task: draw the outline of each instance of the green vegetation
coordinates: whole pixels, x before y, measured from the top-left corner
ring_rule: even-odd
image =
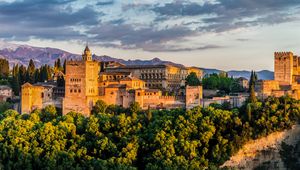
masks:
[[[245,90],[239,83],[237,79],[232,78],[228,77],[227,73],[225,73],[221,72],[220,74],[216,74],[216,73],[210,75],[203,78],[202,83],[204,89],[219,90],[220,90],[220,95],[223,95],[231,93],[240,92],[244,92]]]
[[[249,100],[251,103],[255,103],[257,100],[255,93],[255,83],[257,80],[257,76],[255,72],[253,70],[251,73],[249,84],[249,94],[250,92]]]
[[[103,101],[98,101],[93,110],[93,114],[89,117],[84,117],[78,113],[71,112],[63,117],[53,106],[49,106],[42,110],[36,110],[29,115],[19,115],[15,110],[7,110],[0,114],[0,169],[183,169],[216,168],[240,149],[243,144],[249,140],[265,136],[273,132],[289,128],[298,121],[300,114],[300,102],[288,97],[270,98],[263,102],[251,103],[251,109],[247,103],[241,109],[226,110],[212,106],[205,108],[197,107],[191,110],[186,111],[182,109],[166,110],[152,110],[142,111],[137,103],[133,103],[128,110],[114,105],[107,106]]]
[[[59,71],[63,71],[64,73],[64,67],[61,66],[60,60],[59,58],[56,62],[55,60],[55,65],[56,66],[52,67],[48,65],[44,65],[39,68],[36,68],[34,63],[31,59],[27,68],[23,65],[19,66],[18,64],[13,66],[12,71],[12,75],[8,82],[7,80],[1,80],[1,75],[0,78],[0,84],[12,85],[11,86],[15,95],[19,95],[20,90],[22,85],[27,82],[31,83],[32,84],[39,82],[43,82],[52,80],[52,76],[55,72]],[[65,81],[64,80],[63,76],[59,76],[57,80],[57,85],[60,87],[64,86]],[[0,61],[0,63],[0,69],[2,66]]]
[[[7,79],[9,75],[9,64],[8,60],[0,58],[0,79]]]
[[[197,76],[195,72],[191,72],[187,77],[186,80],[186,84],[190,86],[199,86],[200,85],[200,81]]]

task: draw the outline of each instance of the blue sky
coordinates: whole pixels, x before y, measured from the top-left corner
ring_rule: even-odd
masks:
[[[126,59],[151,59],[155,57],[191,66],[196,66],[229,70],[234,69],[245,70],[259,70],[266,69],[273,70],[273,52],[278,51],[291,51],[300,55],[299,47],[300,43],[300,19],[300,0],[294,0],[162,0],[96,0],[92,1],[78,0],[1,0],[0,5],[0,40],[43,47],[47,46],[59,48],[75,53],[81,53],[84,45],[88,41],[93,53],[100,55],[106,55]]]

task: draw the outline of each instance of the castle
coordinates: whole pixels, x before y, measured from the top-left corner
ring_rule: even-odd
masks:
[[[266,98],[268,96],[273,96],[278,97],[286,95],[288,95],[296,99],[300,99],[300,57],[299,57],[295,55],[291,52],[275,52],[274,55],[274,80],[259,80],[256,84],[256,90],[258,97],[262,98]]]
[[[113,62],[100,62],[93,60],[90,50],[87,45],[80,61],[66,61],[65,84],[64,90],[48,84],[36,84],[32,85],[27,83],[22,86],[21,109],[21,113],[29,113],[35,109],[41,109],[48,105],[53,104],[57,107],[61,107],[64,115],[72,111],[79,112],[86,116],[90,115],[92,108],[98,100],[102,100],[108,104],[118,105],[127,108],[134,102],[139,103],[142,109],[157,108],[171,109],[172,108],[191,108],[199,105],[202,98],[202,86],[185,86],[185,79],[190,72],[195,72],[199,79],[202,77],[203,71],[193,67],[189,68],[178,66],[164,65],[150,66],[127,66]],[[166,95],[171,93],[174,95]]]

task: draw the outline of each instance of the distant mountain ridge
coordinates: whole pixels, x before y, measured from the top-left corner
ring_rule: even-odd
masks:
[[[81,59],[81,55],[77,54],[74,54],[55,48],[44,47],[46,48],[38,47],[34,47],[27,45],[19,45],[0,41],[0,58],[5,58],[9,60],[11,66],[15,64],[19,64],[26,65],[28,64],[30,59],[33,59],[36,65],[40,66],[44,64],[53,65],[55,60],[56,60],[60,57],[62,61],[66,59],[70,60],[71,59]],[[93,59],[100,61],[116,61],[126,65],[156,65],[165,64],[177,66],[184,66],[180,64],[169,61],[164,61],[158,58],[154,58],[150,60],[142,60],[138,59],[132,60],[128,60],[120,59],[104,55],[103,56],[93,55]],[[244,77],[249,79],[250,75],[250,71],[239,71],[233,70],[228,72],[229,76],[238,77]],[[266,70],[261,71],[257,72],[259,79],[273,79],[273,72]],[[205,74],[219,73],[223,70],[202,68]]]
[[[231,71],[227,71],[229,77],[240,78],[238,77],[243,77],[247,79],[250,79],[251,73],[251,71],[241,70],[243,71],[235,70],[229,70]],[[274,72],[267,70],[261,70],[256,72],[258,76],[258,79],[267,80],[273,80],[274,78]],[[200,68],[203,69],[205,74],[211,74],[216,73],[218,74],[223,71],[222,70],[216,69]]]

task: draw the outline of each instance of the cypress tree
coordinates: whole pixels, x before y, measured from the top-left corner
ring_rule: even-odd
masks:
[[[249,84],[249,94],[250,92],[249,96],[250,94],[249,98],[249,102],[254,103],[258,100],[257,99],[255,93],[255,83],[257,80],[257,76],[255,72],[253,71],[251,71],[251,74]]]
[[[9,64],[8,60],[4,59],[0,59],[0,79],[4,78],[2,79],[7,79],[9,75]]]
[[[255,88],[253,84],[252,84],[250,88],[250,93],[249,100],[251,103],[255,103],[257,100],[255,93]]]
[[[251,105],[249,102],[247,105],[247,119],[250,123],[252,115]]]
[[[31,83],[35,83],[35,67],[34,63],[32,59],[30,59],[29,65],[28,65],[26,77],[26,81]]]
[[[39,82],[40,80],[40,69],[36,69],[34,73],[34,77],[35,83]]]
[[[66,74],[66,60],[65,58],[63,65],[63,73]]]
[[[14,65],[12,73],[12,81],[11,85],[12,83],[12,88],[15,95],[19,95],[20,88],[19,73],[19,68],[18,64],[16,65]]]
[[[22,64],[19,68],[19,78],[20,86],[24,84],[26,81],[26,74],[27,70],[26,72],[26,66],[25,68]]]
[[[61,61],[59,57],[57,60],[57,66],[58,70],[60,70],[62,66],[61,65]]]

